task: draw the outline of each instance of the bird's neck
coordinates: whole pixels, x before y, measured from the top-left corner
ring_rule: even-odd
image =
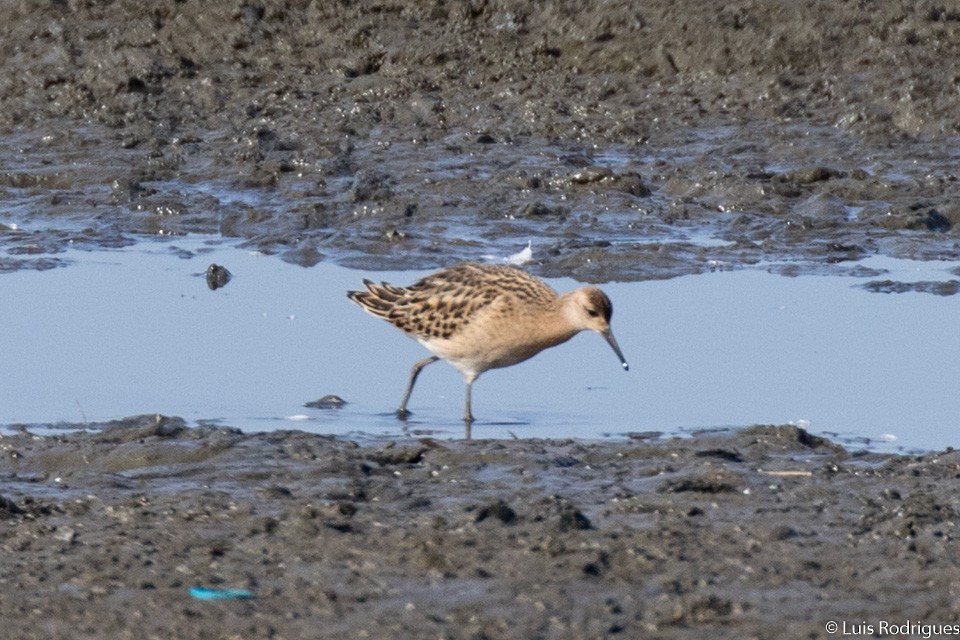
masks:
[[[539,320],[538,332],[542,337],[542,341],[548,346],[554,346],[567,341],[581,330],[570,318],[569,307],[564,296],[560,296],[552,306],[551,312]]]

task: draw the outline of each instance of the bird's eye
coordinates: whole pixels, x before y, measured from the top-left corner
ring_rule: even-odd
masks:
[[[598,317],[599,315],[598,311],[594,309],[586,309],[588,316],[593,317]]]

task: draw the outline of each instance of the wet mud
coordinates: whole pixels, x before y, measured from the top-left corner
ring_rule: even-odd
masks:
[[[0,204],[15,227],[0,228],[0,270],[54,268],[62,246],[114,246],[141,234],[221,233],[305,266],[324,259],[366,269],[431,268],[461,259],[510,254],[533,240],[534,272],[589,281],[646,279],[757,265],[788,274],[849,272],[849,263],[876,253],[920,259],[960,258],[956,148],[960,121],[960,13],[933,3],[886,1],[866,11],[849,5],[734,2],[707,8],[696,2],[525,5],[514,2],[465,3],[160,2],[144,13],[137,2],[7,2],[0,10]]]
[[[511,638],[692,637],[823,637],[827,621],[954,621],[958,613],[953,588],[960,576],[953,539],[956,534],[955,485],[960,458],[952,451],[910,457],[851,451],[794,427],[759,426],[732,432],[698,434],[695,438],[595,443],[565,440],[355,442],[297,432],[246,434],[223,428],[188,428],[177,418],[149,415],[88,427],[88,432],[38,436],[25,431],[0,437],[0,546],[2,550],[0,616],[16,623],[9,638],[223,638],[232,637]],[[212,602],[191,598],[190,587],[244,590],[253,597]]]

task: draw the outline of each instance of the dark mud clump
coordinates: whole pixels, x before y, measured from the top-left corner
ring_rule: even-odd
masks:
[[[860,286],[865,289],[872,292],[893,293],[916,292],[929,293],[941,296],[949,296],[960,292],[960,280],[938,281],[900,282],[902,281],[885,280],[871,281]]]
[[[957,517],[952,484],[960,470],[956,452],[908,456],[856,453],[792,427],[756,427],[718,436],[592,444],[569,441],[402,441],[366,445],[298,432],[247,434],[220,428],[184,428],[178,419],[145,415],[80,433],[41,437],[25,432],[0,437],[0,545],[1,614],[8,639],[105,638],[331,637],[361,633],[370,638],[506,637],[690,637],[692,630],[715,637],[819,637],[828,621],[953,620],[957,609],[951,588],[960,575],[953,549]],[[253,598],[212,602],[192,598],[190,587],[249,590]]]
[[[798,272],[843,271],[843,264],[877,253],[922,259],[960,257],[956,137],[960,129],[960,32],[958,12],[935,4],[892,1],[865,10],[849,3],[735,2],[705,8],[701,2],[560,2],[541,7],[512,1],[457,4],[412,2],[159,2],[144,10],[141,2],[6,2],[0,8],[0,200],[16,225],[0,224],[0,269],[59,266],[46,255],[71,247],[123,245],[139,234],[221,233],[306,266],[326,259],[364,268],[426,268],[462,259],[512,253],[532,239],[536,271],[588,280],[657,278],[764,263]]]

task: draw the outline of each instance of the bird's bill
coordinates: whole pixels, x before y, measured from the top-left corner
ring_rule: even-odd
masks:
[[[622,366],[625,371],[629,370],[629,366],[623,355],[611,330],[608,329],[602,333],[603,336],[621,361]]]

